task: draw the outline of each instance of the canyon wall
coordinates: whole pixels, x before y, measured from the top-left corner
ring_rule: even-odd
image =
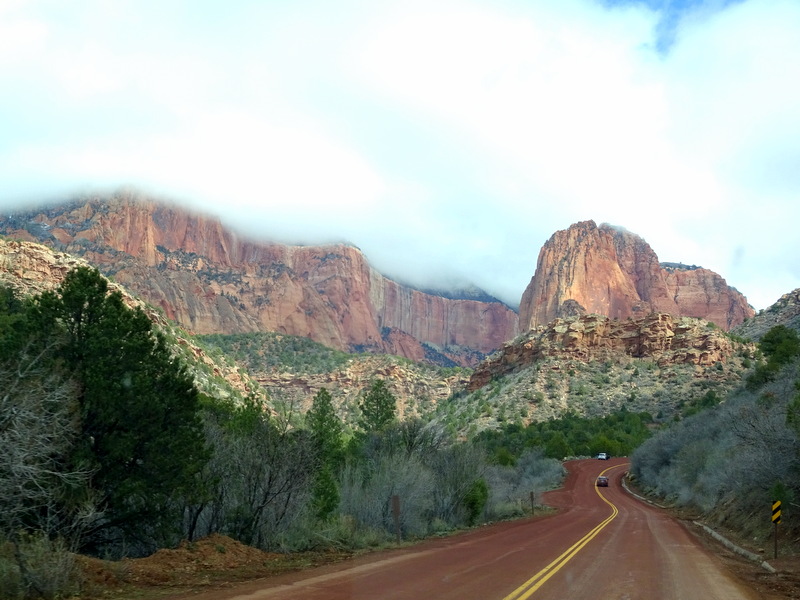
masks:
[[[516,334],[517,314],[503,303],[448,298],[418,291],[391,280],[373,269],[359,249],[348,245],[296,246],[243,239],[217,219],[159,202],[122,195],[109,199],[98,198],[0,217],[0,233],[20,239],[39,242],[84,259],[189,330],[197,334],[271,331],[307,337],[334,348],[398,354],[414,360],[472,365]]]

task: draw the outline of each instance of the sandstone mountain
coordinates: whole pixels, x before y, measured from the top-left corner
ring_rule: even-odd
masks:
[[[556,233],[547,241],[540,251],[534,276],[522,296],[519,312],[520,332],[549,324],[558,318],[594,313],[617,319],[646,316],[651,311],[706,319],[728,331],[755,313],[743,295],[729,286],[718,274],[706,269],[675,264],[660,264],[654,251],[642,238],[625,230],[604,224],[598,227],[593,221],[583,221]]]
[[[385,277],[370,266],[363,254],[355,247],[342,244],[326,246],[293,246],[248,240],[225,228],[219,220],[166,204],[122,194],[110,199],[98,198],[0,217],[0,233],[16,238],[37,241],[83,258],[195,334],[270,331],[307,337],[333,348],[395,354],[415,360],[470,366],[514,336],[517,326],[517,313],[499,301],[482,301],[469,298],[448,298],[415,290]]]
[[[433,414],[464,432],[509,422],[557,418],[566,411],[600,415],[624,408],[649,411],[664,418],[705,401],[712,391],[718,398],[741,381],[744,363],[753,350],[705,321],[662,313],[635,319],[617,320],[595,314],[556,320],[502,345],[502,349],[476,368],[470,380],[468,371],[428,369],[390,357],[341,356],[335,367],[298,371],[296,359],[267,368],[267,355],[280,353],[256,339],[246,353],[254,358],[233,367],[234,352],[225,356],[209,346],[208,335],[200,341],[173,327],[162,312],[143,304],[117,283],[111,284],[124,293],[129,303],[141,305],[156,323],[171,335],[176,349],[192,362],[198,387],[213,395],[264,393],[273,401],[303,412],[318,389],[330,390],[343,417],[349,418],[362,390],[376,377],[386,380],[397,398],[400,416]],[[27,295],[56,287],[70,269],[89,262],[35,243],[0,240],[0,284],[9,285]],[[796,324],[799,304],[797,290],[733,331],[744,336],[748,327],[769,328],[777,321]],[[52,230],[36,223],[30,229]]]
[[[171,342],[173,353],[178,356],[191,372],[198,389],[206,394],[219,398],[243,397],[253,395],[264,397],[264,393],[257,382],[241,369],[225,362],[215,360],[179,328],[175,327],[158,312],[116,282],[109,281],[109,290],[120,293],[127,306],[143,310],[154,324]],[[9,287],[20,297],[32,296],[56,289],[62,282],[67,273],[78,267],[93,267],[87,261],[63,252],[55,252],[51,248],[35,243],[20,241],[11,241],[0,238],[0,286]]]

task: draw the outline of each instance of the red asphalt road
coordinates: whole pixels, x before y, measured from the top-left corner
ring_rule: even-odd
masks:
[[[567,465],[570,473],[562,489],[544,494],[544,503],[559,508],[559,514],[489,526],[448,538],[428,541],[410,548],[372,554],[350,561],[250,583],[241,587],[194,596],[197,600],[262,600],[372,600],[376,599],[541,600],[688,600],[754,600],[760,596],[742,584],[679,523],[660,510],[629,495],[620,484],[627,465],[626,459],[572,461]],[[602,471],[610,477],[609,488],[596,488],[595,479]]]

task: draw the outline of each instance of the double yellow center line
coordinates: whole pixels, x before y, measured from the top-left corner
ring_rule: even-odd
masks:
[[[612,508],[612,514],[596,526],[577,542],[552,562],[504,598],[503,600],[525,600],[532,595],[595,537],[616,517],[619,512],[615,505],[605,498],[595,486],[595,491],[602,500]],[[601,475],[611,470],[624,465],[617,465],[603,470]]]

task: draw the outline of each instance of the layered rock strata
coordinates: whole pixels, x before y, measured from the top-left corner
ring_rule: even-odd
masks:
[[[583,221],[556,233],[541,247],[534,276],[523,294],[520,305],[520,332],[526,331],[560,318],[593,313],[605,315],[615,319],[644,316],[652,312],[663,312],[709,320],[728,331],[755,313],[743,295],[728,285],[724,279],[712,271],[692,266],[660,264],[654,251],[642,238],[625,230],[605,224],[598,227],[593,221]]]
[[[503,303],[463,299],[451,299],[415,290],[385,277],[370,266],[361,251],[350,245],[300,246],[256,242],[239,237],[218,220],[161,203],[121,195],[111,200],[94,199],[0,219],[0,233],[48,244],[80,256],[163,312],[171,319],[194,333],[233,333],[267,331],[303,336],[339,350],[365,350],[395,354],[419,361],[436,353],[466,367],[516,335],[517,314]]]
[[[540,327],[507,344],[503,348],[476,367],[470,379],[469,390],[479,389],[494,379],[514,373],[546,357],[558,357],[586,362],[617,358],[621,356],[650,359],[662,366],[677,364],[688,364],[704,367],[727,361],[736,349],[733,340],[718,328],[703,320],[662,313],[652,313],[644,318],[619,320],[602,315],[593,314],[555,320],[545,327]]]

